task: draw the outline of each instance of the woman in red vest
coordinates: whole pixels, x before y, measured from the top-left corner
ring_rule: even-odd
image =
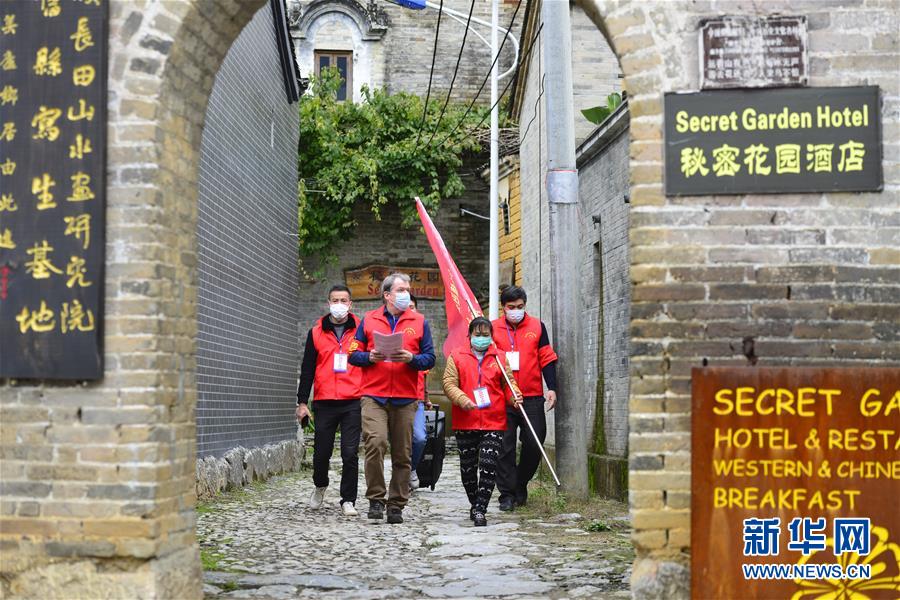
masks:
[[[470,516],[476,526],[487,525],[485,513],[493,491],[502,442],[507,423],[506,402],[517,407],[522,398],[508,365],[505,354],[492,344],[492,323],[483,317],[477,317],[469,323],[469,345],[453,350],[448,358],[443,377],[443,390],[452,403],[452,423],[455,431],[460,457],[461,478],[471,505]],[[506,369],[506,378],[501,370]],[[513,386],[511,391],[507,381]]]

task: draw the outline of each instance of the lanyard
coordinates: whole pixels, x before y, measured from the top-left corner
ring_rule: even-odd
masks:
[[[338,337],[336,333],[337,332],[331,331],[334,336],[339,345],[339,353],[343,354],[342,342],[347,333],[347,329],[345,329],[341,337],[339,339]]]
[[[486,355],[480,359],[476,356],[478,375],[478,387],[482,387],[482,363]]]
[[[507,323],[506,329],[510,343],[512,351],[516,351],[515,334],[516,330],[517,332],[517,327],[513,329],[514,333],[510,333],[509,325]]]

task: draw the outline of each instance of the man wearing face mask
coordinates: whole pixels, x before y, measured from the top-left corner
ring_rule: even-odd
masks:
[[[333,452],[336,432],[340,428],[341,436],[340,447],[343,466],[340,487],[340,502],[342,514],[346,516],[358,516],[355,506],[358,486],[358,451],[361,427],[360,394],[362,370],[348,363],[350,347],[357,329],[357,319],[350,311],[352,302],[349,288],[340,284],[332,287],[328,295],[329,313],[316,322],[308,333],[301,370],[296,415],[304,425],[311,415],[307,405],[311,387],[314,393],[313,412],[315,424],[313,459],[313,480],[316,487],[309,501],[310,508],[318,509],[323,506],[325,493],[329,482],[328,475],[329,461]]]
[[[363,368],[361,399],[363,441],[365,451],[365,471],[369,504],[368,519],[382,520],[386,503],[388,523],[397,524],[403,522],[402,513],[410,494],[412,431],[418,400],[419,372],[431,369],[436,361],[429,324],[420,313],[408,309],[410,304],[410,277],[402,273],[394,273],[384,279],[382,289],[384,306],[367,313],[359,324],[351,347],[350,363]],[[402,348],[389,357],[375,349],[375,333],[387,334],[402,333]],[[392,470],[389,490],[386,489],[384,474],[384,457],[390,442]]]
[[[547,428],[545,412],[544,381],[547,386],[546,402],[547,412],[556,406],[556,366],[558,358],[550,343],[546,327],[542,321],[527,314],[525,310],[527,299],[525,290],[517,286],[509,286],[502,291],[500,300],[505,315],[493,321],[493,340],[506,354],[508,362],[524,398],[523,407],[541,443],[545,440]],[[520,412],[509,408],[498,468],[497,485],[500,492],[499,507],[501,511],[513,511],[516,505],[525,506],[527,499],[527,485],[534,475],[541,461],[541,452]],[[522,444],[518,466],[516,462],[517,436]]]

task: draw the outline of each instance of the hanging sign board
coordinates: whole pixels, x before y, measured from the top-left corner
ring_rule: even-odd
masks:
[[[664,102],[665,162],[665,186],[667,195],[690,195],[854,191],[876,191],[882,189],[882,155],[879,87],[791,88],[764,90],[728,90],[666,94]]]
[[[102,376],[102,325],[103,318],[107,44],[107,0],[36,0],[0,3],[0,219],[0,377],[54,379],[96,379]]]
[[[382,299],[381,285],[384,279],[392,273],[404,273],[410,276],[410,293],[419,299],[444,300],[444,288],[439,269],[433,268],[415,268],[399,266],[371,265],[357,269],[344,271],[346,284],[350,288],[353,299]]]
[[[691,540],[692,597],[697,598],[792,599],[841,598],[896,599],[900,590],[900,374],[899,368],[747,368],[695,368],[692,373]]]
[[[807,21],[803,16],[728,16],[702,21],[700,29],[700,65],[701,89],[715,88],[793,86],[806,85],[808,78]]]

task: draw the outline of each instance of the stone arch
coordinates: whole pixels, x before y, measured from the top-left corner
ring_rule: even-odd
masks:
[[[300,17],[291,27],[293,33],[299,39],[304,40],[310,37],[310,29],[316,21],[327,14],[336,13],[346,16],[354,22],[364,41],[376,41],[381,39],[387,30],[387,20],[385,14],[377,6],[371,5],[367,9],[354,0],[314,0],[303,11]]]
[[[691,74],[680,67],[690,63],[690,57],[683,57],[683,38],[675,32],[686,29],[683,22],[660,26],[676,16],[668,13],[661,20],[655,19],[653,6],[638,2],[619,2],[615,0],[576,0],[604,37],[618,59],[624,77],[623,89],[627,91],[630,119],[629,130],[630,212],[633,217],[664,204],[663,177],[662,106],[663,92],[674,89],[690,89]],[[631,583],[633,596],[643,598],[668,598],[683,597],[689,594],[689,538],[683,535],[670,535],[669,525],[645,524],[635,508],[645,506],[634,501],[637,496],[655,494],[662,486],[641,486],[630,468],[629,479],[629,505],[635,529],[633,538],[636,554]],[[637,366],[633,359],[630,363],[631,390],[629,401],[629,414],[646,411],[646,404],[634,390],[646,388],[643,382],[645,366]],[[634,290],[635,282],[641,282],[642,258],[635,256],[633,218],[629,226],[630,248],[630,278]],[[681,511],[673,528],[689,530],[689,515]],[[629,464],[633,464],[636,446],[635,433],[629,432]],[[668,62],[679,67],[677,72],[666,65],[671,53],[676,53],[677,59]],[[658,444],[660,454],[666,450],[665,443],[651,441],[650,445]],[[640,451],[652,450],[642,438]],[[674,486],[681,490],[689,478]],[[690,494],[689,483],[685,494]],[[658,491],[665,500],[664,492]]]
[[[107,204],[104,343],[105,371],[103,380],[81,386],[62,386],[39,382],[13,383],[3,390],[3,401],[21,404],[26,397],[39,398],[49,414],[68,412],[69,416],[46,428],[46,445],[59,453],[38,460],[51,461],[54,469],[80,469],[74,485],[63,471],[50,478],[65,491],[64,510],[55,507],[54,496],[36,499],[38,517],[29,519],[7,562],[5,546],[0,592],[11,597],[94,597],[101,588],[107,597],[202,598],[202,575],[195,531],[195,507],[197,271],[196,227],[200,143],[207,104],[217,71],[233,42],[266,0],[167,1],[146,3],[111,2],[109,30]]]

